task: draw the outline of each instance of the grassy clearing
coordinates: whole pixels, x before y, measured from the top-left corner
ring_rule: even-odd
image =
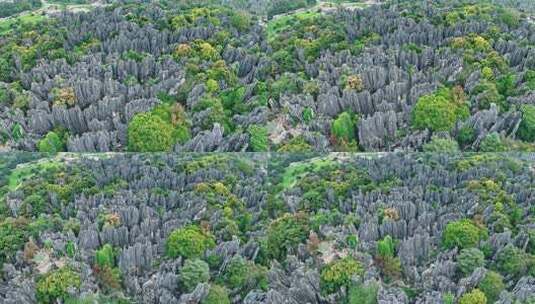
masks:
[[[286,169],[283,175],[281,184],[285,190],[295,185],[298,179],[299,178],[304,176],[308,173],[313,172],[318,172],[323,169],[332,165],[336,162],[329,158],[316,158],[302,162],[293,163]]]
[[[305,11],[303,12],[299,12],[278,17],[273,19],[268,22],[267,29],[268,40],[272,40],[276,38],[278,34],[290,30],[293,25],[294,25],[296,21],[300,21],[315,18],[319,16],[319,12],[315,11]]]
[[[8,190],[13,191],[17,189],[24,181],[30,179],[44,171],[51,169],[59,169],[62,165],[57,161],[53,159],[44,159],[39,161],[22,164],[16,167],[11,173],[8,178]]]
[[[0,20],[0,35],[6,34],[11,31],[14,26],[19,25],[36,25],[48,18],[44,15],[32,13],[24,14],[17,17],[5,18],[2,20]]]

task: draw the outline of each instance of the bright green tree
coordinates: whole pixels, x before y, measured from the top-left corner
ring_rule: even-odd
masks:
[[[166,252],[169,257],[174,258],[181,256],[187,258],[191,258],[200,257],[206,249],[213,248],[215,245],[215,241],[212,235],[195,225],[190,225],[185,227],[174,230],[169,236],[166,242]]]
[[[150,113],[140,113],[135,115],[128,125],[128,148],[130,151],[141,152],[151,152],[170,151],[173,144],[173,127],[159,117]]]
[[[343,112],[333,121],[331,129],[331,133],[335,138],[336,140],[349,142],[355,140],[356,136],[355,129],[355,121],[353,116],[347,112]]]
[[[38,148],[39,152],[54,153],[60,152],[65,150],[65,146],[63,141],[60,137],[56,132],[51,131],[42,139],[38,142]]]
[[[466,219],[461,219],[463,220],[453,221],[448,223],[443,233],[442,239],[442,243],[444,247],[449,248],[459,247],[460,249],[474,247],[478,245],[479,241],[487,237],[487,233],[486,229],[476,226],[472,220]]]
[[[448,131],[452,129],[457,121],[465,119],[469,116],[469,110],[464,98],[456,98],[454,93],[451,89],[443,88],[430,95],[425,95],[419,98],[413,110],[413,124],[416,129],[429,129],[433,131]]]
[[[475,289],[470,292],[463,295],[460,299],[458,303],[461,304],[487,304],[487,299],[484,293],[478,289]]]
[[[250,137],[249,141],[251,148],[254,152],[264,152],[268,151],[268,132],[267,128],[262,126],[256,125],[252,125],[248,128],[247,132],[248,131]]]
[[[59,301],[65,301],[69,296],[68,290],[72,288],[77,289],[80,287],[81,283],[80,275],[68,267],[64,267],[48,273],[37,281],[36,292],[37,290],[37,298],[40,303],[56,303]]]
[[[98,266],[101,267],[113,267],[115,264],[115,253],[112,246],[109,244],[105,244],[102,248],[96,251],[95,256],[95,260]]]
[[[322,293],[329,294],[337,292],[340,288],[344,286],[348,286],[351,282],[352,277],[356,275],[361,275],[364,271],[360,263],[351,257],[345,257],[345,258],[337,260],[329,264],[323,268],[320,274],[320,286]]]

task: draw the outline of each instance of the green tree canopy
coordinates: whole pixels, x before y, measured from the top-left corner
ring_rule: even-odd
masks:
[[[169,236],[166,243],[166,252],[169,257],[174,258],[181,256],[187,258],[193,258],[201,256],[205,250],[215,246],[215,241],[212,235],[204,231],[199,227],[194,225],[190,225],[185,227],[174,230]]]
[[[448,223],[443,233],[442,243],[446,248],[450,248],[459,247],[460,249],[474,247],[478,245],[479,241],[487,237],[486,229],[476,226],[472,220],[466,219],[461,220]]]
[[[129,151],[142,152],[154,152],[167,151],[171,150],[173,142],[173,130],[172,126],[161,118],[151,113],[140,113],[135,115],[128,125],[128,147]]]
[[[469,116],[469,110],[462,91],[456,92],[457,89],[442,88],[433,94],[421,96],[415,106],[413,112],[413,124],[416,129],[429,129],[433,131],[447,131],[451,130],[457,121],[465,119]]]

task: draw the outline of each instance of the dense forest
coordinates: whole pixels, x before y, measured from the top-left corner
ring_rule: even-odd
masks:
[[[535,151],[535,4],[531,1],[512,0],[384,1],[245,0],[119,1],[96,1],[75,5],[78,1],[48,1],[55,3],[66,2],[62,9],[26,12],[0,20],[0,149],[49,152],[60,151],[84,152],[128,151],[135,152],[172,151],[178,152],[245,151],[315,152],[342,151]]]
[[[481,154],[274,154],[67,154],[49,155],[25,153],[0,154],[0,303],[224,303],[315,303],[386,304],[390,303],[531,304],[535,299],[535,154]]]

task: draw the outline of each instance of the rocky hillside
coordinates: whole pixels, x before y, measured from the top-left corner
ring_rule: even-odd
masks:
[[[95,152],[118,151],[148,152],[153,151],[290,151],[295,152],[328,151],[481,151],[534,150],[535,132],[535,26],[533,1],[521,0],[358,1],[268,0],[128,1],[100,1],[88,12],[65,11],[47,15],[35,13],[0,21],[0,150]]]
[[[275,154],[61,154],[54,156],[24,153],[0,154],[0,302],[7,303],[299,303],[455,303],[468,304],[491,303],[533,303],[535,291],[535,155],[498,154]]]

